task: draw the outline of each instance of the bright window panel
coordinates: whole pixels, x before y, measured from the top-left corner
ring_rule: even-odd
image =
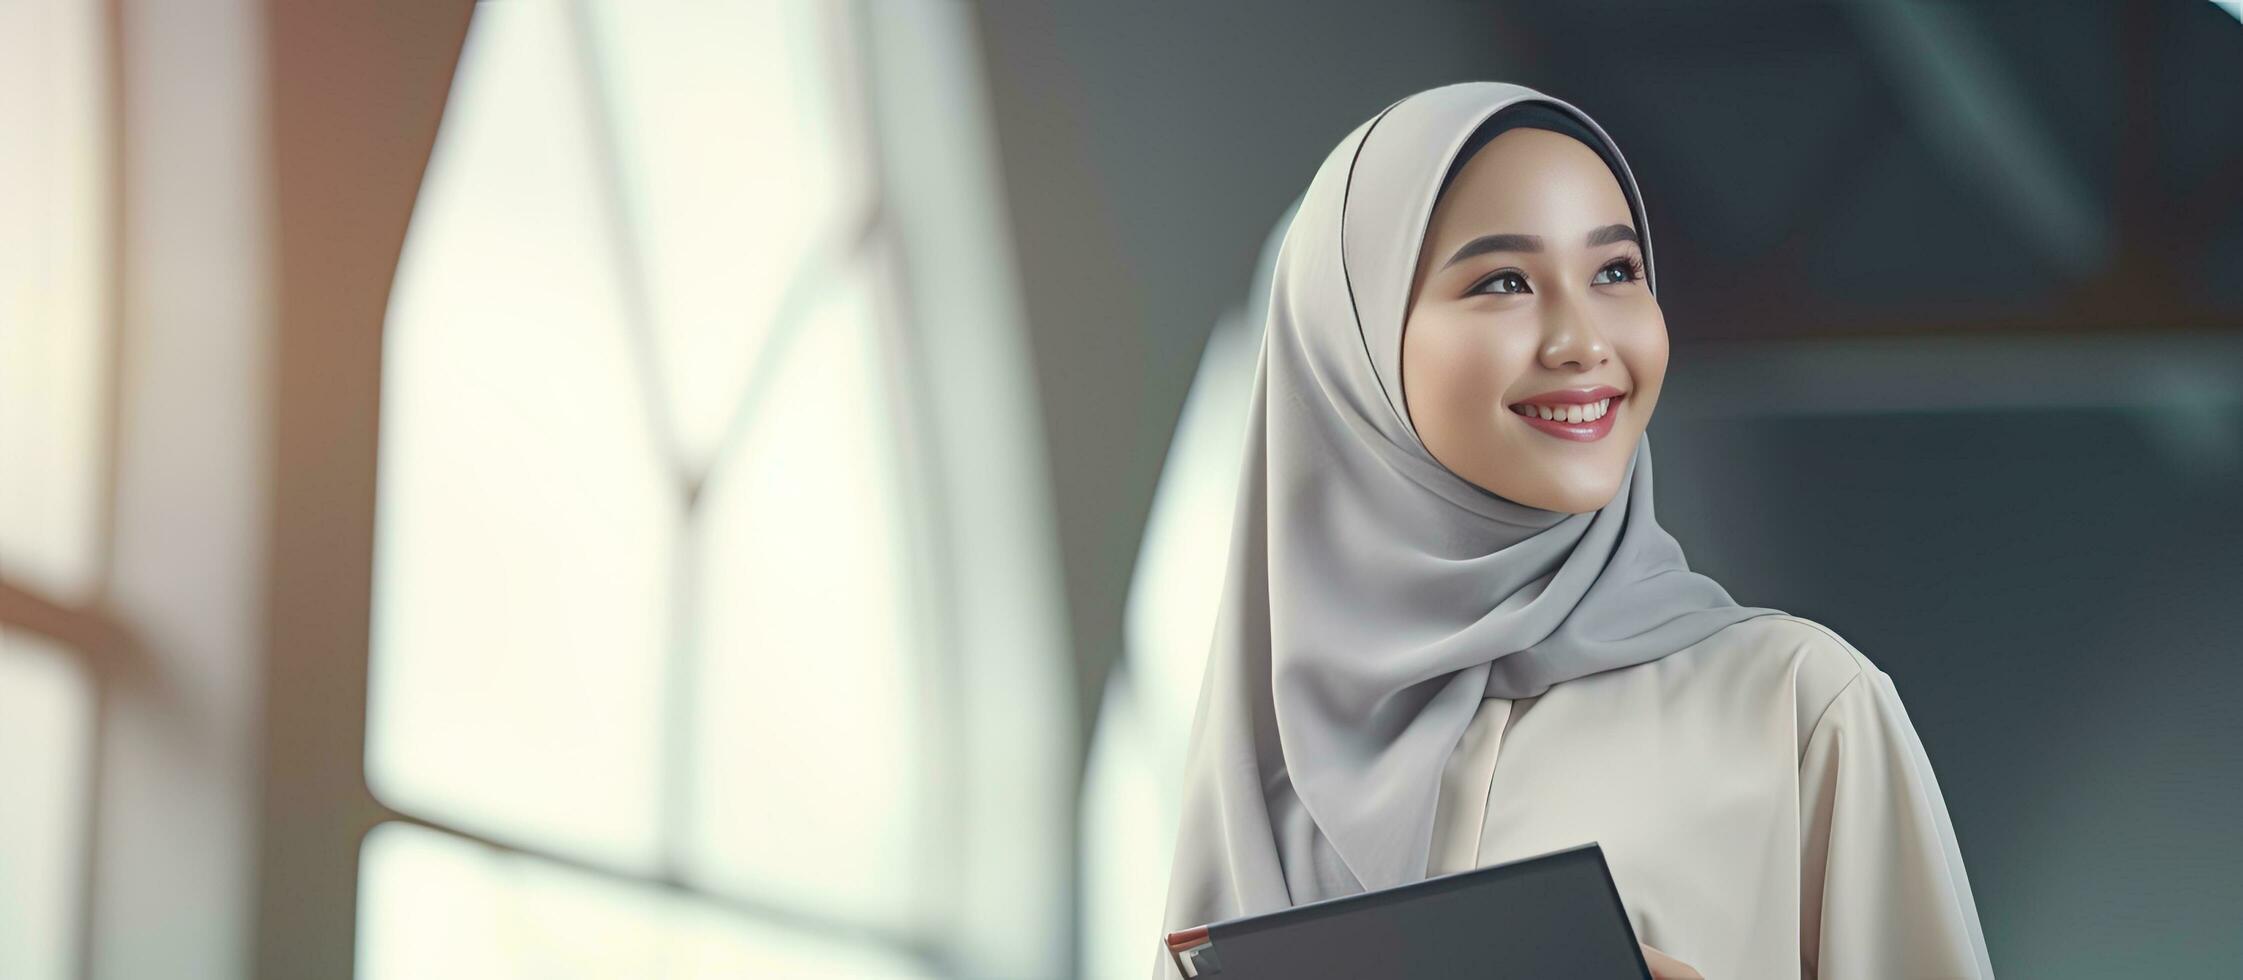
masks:
[[[1126,610],[1127,668],[1109,681],[1086,769],[1082,822],[1084,856],[1083,971],[1089,977],[1141,977],[1154,953],[1181,810],[1181,790],[1173,776],[1182,769],[1229,564],[1230,531],[1262,332],[1252,312],[1228,316],[1211,335],[1180,418],[1149,517]],[[1265,269],[1273,252],[1265,248]]]
[[[929,976],[913,961],[892,952],[779,929],[668,890],[617,882],[530,857],[500,852],[435,831],[394,822],[375,829],[365,844],[362,863],[357,976],[362,980],[615,980],[619,978],[786,977],[909,978]]]
[[[585,113],[562,6],[531,2],[479,5],[395,285],[386,339],[368,763],[371,785],[390,805],[523,841],[645,867],[657,853],[660,702],[678,511],[637,379],[618,281],[597,209],[602,188],[586,152]]]
[[[1086,842],[1080,925],[1084,942],[1081,975],[1089,980],[1142,980],[1157,955],[1180,810],[1175,788],[1176,760],[1156,759],[1154,747],[1166,743],[1151,736],[1128,676],[1119,673],[1108,683],[1087,767],[1081,815],[1083,838]]]
[[[1181,414],[1150,512],[1126,608],[1126,639],[1139,710],[1163,764],[1181,765],[1213,637],[1229,560],[1230,535],[1262,333],[1257,318],[1233,314],[1212,333]]]
[[[87,595],[96,572],[105,401],[101,380],[107,350],[103,298],[104,230],[108,224],[102,15],[106,6],[82,0],[12,0],[0,4],[0,137],[0,576],[65,600]]]
[[[18,632],[0,631],[0,976],[16,980],[59,980],[75,976],[80,904],[79,875],[84,857],[94,695],[82,662],[74,653]]]
[[[796,339],[743,444],[729,451],[707,489],[700,552],[703,557],[698,695],[696,865],[728,886],[900,924],[916,869],[913,829],[927,825],[924,777],[933,756],[925,747],[917,657],[907,616],[906,553],[890,408],[893,390],[881,375],[867,287],[856,277],[841,283]]]
[[[769,0],[664,4],[606,0],[590,4],[594,58],[614,129],[626,205],[647,280],[667,403],[681,448],[694,469],[703,468],[729,425],[742,387],[777,312],[782,291],[816,241],[843,231],[842,196],[858,171],[836,145],[836,81],[847,67],[828,64],[831,11],[823,4]]]

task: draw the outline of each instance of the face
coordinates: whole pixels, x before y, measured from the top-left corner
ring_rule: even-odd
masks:
[[[1642,258],[1626,196],[1598,153],[1568,136],[1536,128],[1516,128],[1499,135],[1466,163],[1437,206],[1426,233],[1403,330],[1403,399],[1415,429],[1434,457],[1455,473],[1504,498],[1533,507],[1578,514],[1599,509],[1613,499],[1657,401],[1670,350],[1663,316],[1642,275]]]

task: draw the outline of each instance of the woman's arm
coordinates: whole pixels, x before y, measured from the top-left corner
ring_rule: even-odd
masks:
[[[1888,675],[1870,665],[1843,689],[1814,726],[1800,763],[1802,833],[1801,930],[1802,977],[1830,980],[1992,979],[1993,975],[1976,908],[1949,816],[1925,751]]]

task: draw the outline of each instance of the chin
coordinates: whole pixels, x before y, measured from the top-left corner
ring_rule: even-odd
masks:
[[[1590,513],[1601,509],[1610,503],[1619,491],[1617,479],[1590,486],[1560,487],[1550,488],[1549,502],[1536,505],[1544,508],[1573,514]]]

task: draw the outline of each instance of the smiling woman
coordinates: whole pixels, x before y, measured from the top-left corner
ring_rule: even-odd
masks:
[[[1613,498],[1658,398],[1669,352],[1665,322],[1647,281],[1635,216],[1616,174],[1580,127],[1546,105],[1524,102],[1489,120],[1454,163],[1427,232],[1403,336],[1403,388],[1412,423],[1435,458],[1460,475],[1508,499],[1568,514],[1596,510]]]
[[[1653,977],[1991,977],[1974,901],[1940,789],[1891,678],[1826,626],[1774,609],[1744,606],[1690,564],[1655,515],[1648,425],[1669,358],[1641,194],[1609,136],[1576,109],[1521,86],[1471,82],[1413,94],[1357,128],[1328,156],[1301,201],[1276,262],[1216,627],[1193,727],[1164,926],[1170,932],[1597,842],[1604,853]],[[1155,977],[1179,973],[1161,949]]]

